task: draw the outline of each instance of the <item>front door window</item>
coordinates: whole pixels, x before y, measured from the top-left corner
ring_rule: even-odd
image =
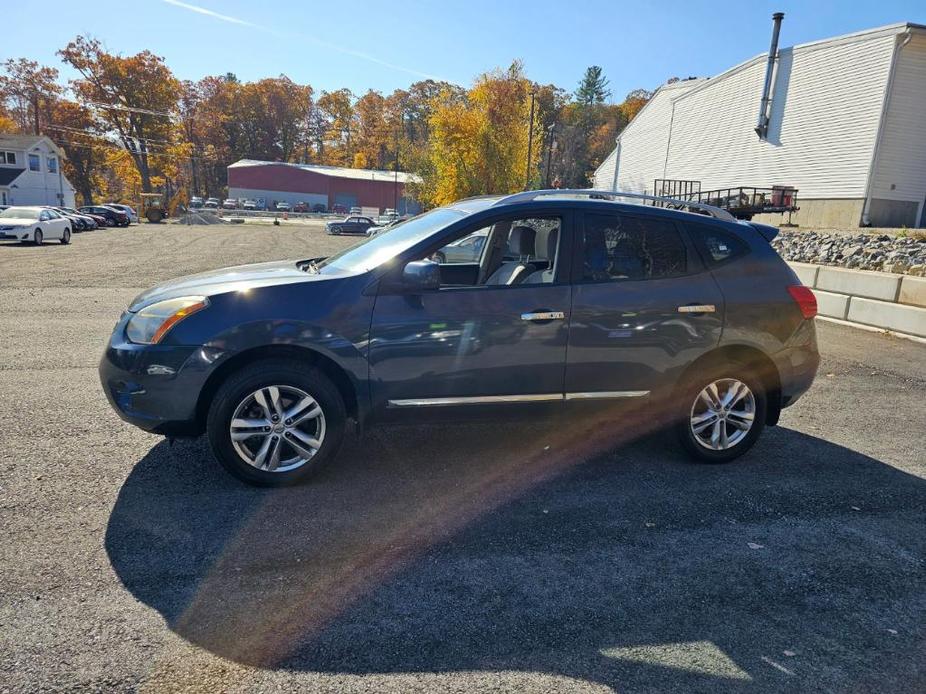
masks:
[[[480,228],[463,232],[460,237],[427,254],[429,258],[441,264],[443,286],[514,286],[522,284],[553,284],[556,270],[562,218],[558,216],[537,216],[500,220]]]

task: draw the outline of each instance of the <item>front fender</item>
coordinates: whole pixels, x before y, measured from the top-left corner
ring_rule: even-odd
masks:
[[[210,308],[191,315],[168,333],[170,340],[183,344],[202,345],[202,352],[211,362],[202,367],[213,373],[241,353],[262,348],[285,347],[307,350],[324,357],[344,372],[353,386],[359,411],[366,413],[369,407],[369,370],[367,350],[374,297],[363,296],[362,289],[367,281],[363,276],[323,282],[311,282],[274,285],[210,296]]]
[[[224,359],[252,349],[276,346],[288,346],[310,350],[328,358],[347,373],[358,388],[366,382],[369,376],[369,368],[365,352],[367,339],[366,334],[351,339],[320,325],[291,319],[272,319],[241,324],[218,334],[208,341],[205,346],[218,354]]]

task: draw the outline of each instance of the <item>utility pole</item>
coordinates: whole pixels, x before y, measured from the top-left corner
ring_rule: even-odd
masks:
[[[396,130],[395,147],[394,172],[394,209],[398,215],[399,208],[398,203],[398,177],[399,155],[399,149],[400,135],[404,127],[404,109],[400,115],[400,127]]]
[[[535,91],[532,89],[530,93],[530,114],[529,133],[527,158],[525,190],[530,189],[531,185],[531,169],[532,151],[533,131],[535,100]]]
[[[548,131],[548,148],[546,168],[544,188],[549,189],[550,185],[550,181],[552,160],[552,154],[555,143],[553,137],[555,126],[555,122],[550,124]]]

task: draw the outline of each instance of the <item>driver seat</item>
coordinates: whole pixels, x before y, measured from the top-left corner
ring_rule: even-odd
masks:
[[[535,248],[536,232],[533,228],[525,226],[516,226],[511,229],[509,240],[510,254],[519,256],[518,260],[503,262],[486,280],[485,284],[489,286],[496,285],[511,285],[521,283],[534,268],[528,262],[535,254]]]

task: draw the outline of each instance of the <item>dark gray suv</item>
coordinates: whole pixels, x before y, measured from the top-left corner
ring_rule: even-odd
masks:
[[[144,429],[171,437],[206,434],[216,458],[234,475],[252,484],[281,485],[301,480],[335,457],[350,419],[362,426],[435,414],[463,417],[622,405],[636,409],[655,408],[695,459],[721,463],[740,456],[812,383],[819,361],[814,328],[815,298],[769,245],[776,229],[738,221],[714,208],[620,193],[555,190],[465,200],[416,217],[331,257],[240,266],[174,280],[138,295],[117,324],[100,365],[101,384],[120,417]],[[476,255],[462,258],[446,250],[471,237],[484,239]],[[655,204],[618,203],[628,197]],[[668,208],[682,204],[701,214]]]

